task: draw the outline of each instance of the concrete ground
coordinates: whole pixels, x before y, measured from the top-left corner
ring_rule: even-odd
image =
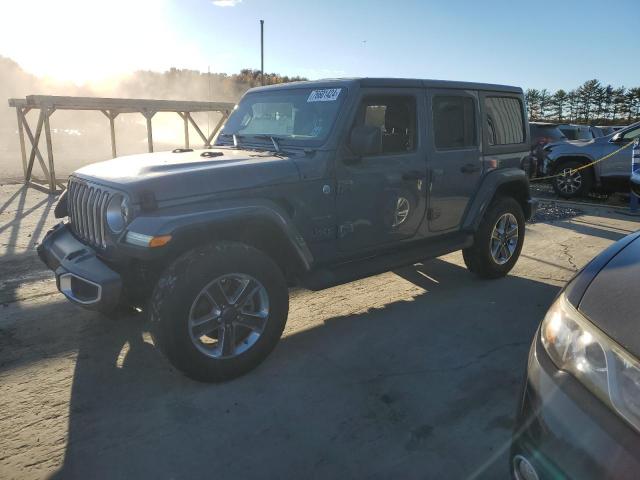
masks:
[[[528,348],[534,331],[561,286],[586,262],[612,242],[640,227],[636,219],[598,208],[575,217],[528,225],[522,257],[509,277],[491,282],[477,279],[465,270],[459,253],[320,292],[293,291],[290,316],[284,337],[272,355],[256,370],[239,379],[221,385],[196,384],[175,371],[153,347],[145,331],[144,314],[112,321],[73,306],[57,293],[52,276],[35,257],[34,246],[53,222],[53,201],[38,191],[0,185],[0,478],[311,478],[508,478],[507,454]]]

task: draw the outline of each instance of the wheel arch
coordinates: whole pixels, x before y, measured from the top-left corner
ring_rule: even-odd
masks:
[[[304,240],[285,212],[275,204],[267,205],[263,204],[231,205],[210,210],[180,214],[163,217],[154,217],[149,223],[153,224],[152,235],[171,235],[172,239],[165,253],[159,261],[163,264],[168,264],[184,252],[200,246],[218,241],[230,241],[242,243],[254,247],[271,257],[278,264],[288,281],[309,270],[313,262],[313,257]],[[143,232],[147,233],[148,228],[142,228]]]
[[[463,224],[463,230],[475,232],[478,228],[485,213],[492,201],[499,195],[512,197],[516,199],[522,208],[526,219],[528,219],[534,214],[535,207],[530,195],[529,182],[526,174],[523,170],[516,168],[506,168],[492,171],[485,176],[466,212]]]
[[[564,155],[559,157],[554,160],[549,171],[552,176],[557,168],[568,162],[573,161],[579,162],[583,165],[586,165],[594,161],[591,157],[584,155],[577,155]],[[600,182],[599,171],[592,165],[585,169],[585,171],[589,172],[595,182]]]

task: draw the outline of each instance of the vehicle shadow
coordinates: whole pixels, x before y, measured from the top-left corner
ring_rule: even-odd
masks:
[[[345,314],[327,316],[309,310],[311,328],[301,328],[284,337],[272,355],[259,368],[234,381],[212,385],[193,382],[174,370],[149,342],[143,314],[109,323],[92,314],[81,320],[87,322],[77,337],[77,355],[70,396],[68,432],[63,466],[52,478],[364,478],[495,478],[507,476],[507,452],[530,340],[540,320],[557,291],[557,287],[515,276],[489,282],[479,280],[457,265],[438,259],[383,275],[416,291],[410,298],[386,303],[381,307],[351,315],[348,298],[336,307]],[[369,279],[322,292],[296,292],[291,304],[313,305],[308,300],[334,302],[339,296],[374,287]]]

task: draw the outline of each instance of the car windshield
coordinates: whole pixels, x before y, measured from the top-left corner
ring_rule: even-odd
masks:
[[[306,145],[321,144],[329,134],[346,93],[344,88],[293,88],[277,90],[256,92],[247,94],[232,112],[220,135],[223,141],[234,135],[238,138],[249,137],[272,137],[280,141]]]

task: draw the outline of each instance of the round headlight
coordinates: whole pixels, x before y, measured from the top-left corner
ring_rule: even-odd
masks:
[[[127,201],[125,197],[119,194],[115,194],[110,200],[107,206],[106,213],[106,222],[111,231],[115,233],[121,233],[124,229],[127,223],[129,213],[129,209]]]

